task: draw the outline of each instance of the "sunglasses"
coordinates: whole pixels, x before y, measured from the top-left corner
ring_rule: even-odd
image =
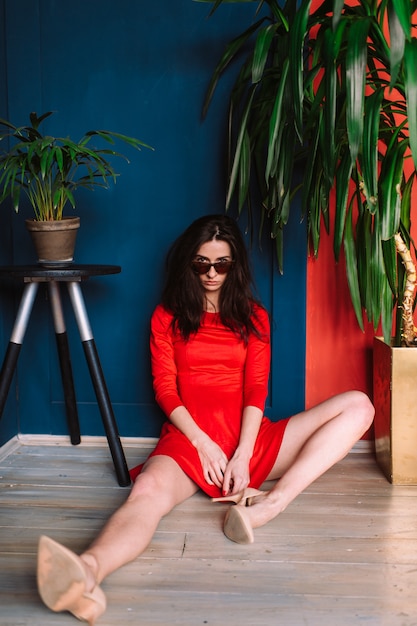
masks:
[[[213,263],[202,261],[194,261],[190,264],[195,273],[202,275],[208,273],[212,266],[215,270],[217,274],[224,274],[228,272],[232,267],[234,261],[220,261]]]

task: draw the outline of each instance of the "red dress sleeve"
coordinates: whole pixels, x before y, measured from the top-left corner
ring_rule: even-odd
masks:
[[[155,397],[157,402],[167,417],[171,414],[174,409],[183,404],[178,394],[177,383],[177,369],[175,364],[173,338],[172,322],[173,316],[159,304],[152,315],[151,324],[150,349],[151,355],[151,364]]]
[[[260,335],[260,337],[253,333],[249,336],[245,366],[243,397],[243,406],[254,406],[264,411],[265,404],[268,393],[268,383],[270,368],[270,327],[268,313],[261,307],[257,306],[255,309],[255,317],[254,321]]]

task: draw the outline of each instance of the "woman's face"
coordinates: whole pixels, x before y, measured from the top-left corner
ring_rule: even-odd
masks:
[[[198,275],[207,296],[218,296],[223,285],[227,277],[227,273],[222,274],[218,273],[214,267],[209,265],[215,263],[233,261],[230,245],[226,242],[221,240],[212,240],[203,244],[198,250],[193,260],[207,263],[207,272]]]

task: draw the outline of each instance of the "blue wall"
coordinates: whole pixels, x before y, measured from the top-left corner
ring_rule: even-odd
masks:
[[[162,418],[154,403],[149,370],[148,340],[149,318],[162,290],[164,256],[171,242],[190,221],[203,214],[224,211],[224,140],[227,80],[222,83],[204,123],[199,115],[210,74],[226,42],[252,20],[254,6],[227,4],[208,19],[209,5],[188,0],[154,0],[147,2],[96,0],[0,0],[1,31],[0,56],[0,115],[19,125],[26,123],[29,111],[56,111],[44,126],[49,133],[77,137],[89,129],[105,128],[137,137],[155,147],[155,152],[124,150],[131,163],[115,162],[120,178],[111,190],[79,193],[76,213],[82,217],[75,258],[77,263],[108,263],[122,265],[122,274],[88,280],[82,287],[121,435],[127,436],[157,436]],[[305,229],[297,224],[291,226],[291,250],[286,251],[286,276],[279,278],[274,268],[273,251],[267,241],[262,254],[254,246],[254,267],[260,295],[274,316],[274,351],[269,412],[278,418],[304,407],[305,269]],[[11,392],[0,428],[0,444],[17,432],[66,434],[61,385],[48,302],[41,288],[21,352],[15,388]],[[103,429],[71,309],[65,305],[82,434],[102,434]],[[4,205],[0,214],[0,262],[21,264],[35,261],[22,218],[31,214],[24,208],[17,217]],[[12,324],[16,288],[1,286],[0,347],[5,349]]]
[[[0,291],[0,351],[5,350],[8,340],[8,336],[13,323],[14,307],[14,290],[9,287],[4,286]],[[7,83],[6,37],[5,4],[3,0],[0,3],[0,87],[0,115],[2,116],[7,110],[7,93],[6,89]],[[9,399],[0,424],[0,445],[7,441],[17,433],[18,427],[16,391],[15,385],[10,392]],[[0,264],[6,264],[10,263],[13,251],[12,246],[12,215],[10,210],[3,210],[0,215]]]

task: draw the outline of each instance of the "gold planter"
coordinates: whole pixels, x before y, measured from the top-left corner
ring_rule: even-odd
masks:
[[[373,368],[375,418],[374,426],[375,434],[375,445],[377,460],[384,474],[392,484],[405,485],[417,485],[417,348],[397,347],[388,346],[381,338],[374,338]]]
[[[72,262],[74,254],[75,245],[77,232],[80,225],[80,217],[73,217],[55,221],[38,221],[31,219],[26,220],[26,226],[30,234],[35,247],[39,263],[44,264],[63,264]]]

